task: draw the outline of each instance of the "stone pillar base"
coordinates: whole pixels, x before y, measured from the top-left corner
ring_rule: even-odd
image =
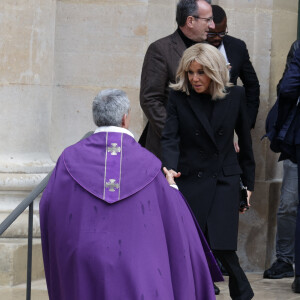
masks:
[[[0,286],[12,286],[27,282],[26,281],[27,271],[27,239],[20,238],[16,239],[4,238],[0,238]],[[44,278],[44,271],[42,254],[41,243],[40,239],[34,237],[33,242],[33,253],[32,276],[32,280]]]
[[[17,207],[44,178],[48,173],[36,174],[29,174],[7,173],[0,173],[0,223]],[[1,237],[13,238],[22,237],[27,237],[28,233],[28,207],[14,222],[2,235]],[[39,209],[39,203],[42,193],[34,200],[33,233],[33,237],[40,237],[39,220],[38,207]]]

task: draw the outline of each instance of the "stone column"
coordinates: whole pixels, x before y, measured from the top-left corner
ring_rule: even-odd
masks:
[[[54,33],[56,1],[50,0],[19,0],[17,1],[0,1],[0,7],[1,15],[0,19],[1,27],[0,56],[1,63],[0,74],[0,104],[1,108],[0,129],[0,138],[1,142],[0,153],[0,222],[17,206],[44,177],[52,168],[54,164],[49,155],[49,134],[51,111],[53,75]],[[1,284],[16,284],[22,281],[26,272],[26,268],[17,271],[16,267],[26,265],[26,249],[23,238],[27,236],[28,220],[26,211],[15,222],[3,235],[0,240],[1,253],[0,258],[1,269],[0,274]],[[34,206],[34,236],[39,237],[38,198]],[[41,251],[37,257],[41,258]]]

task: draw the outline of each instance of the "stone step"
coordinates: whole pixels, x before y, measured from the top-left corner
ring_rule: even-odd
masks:
[[[293,283],[293,278],[286,278],[273,280],[267,279],[263,279],[263,273],[247,273],[248,278],[254,291],[255,295],[253,299],[258,300],[300,300],[300,294],[296,294],[292,292],[291,287],[292,281]],[[22,284],[11,287],[0,287],[0,299],[7,300],[22,300],[26,299],[26,284]],[[31,300],[49,300],[47,292],[46,283],[45,279],[41,280],[35,281],[32,282],[31,296]],[[229,294],[228,285],[228,277],[224,276],[225,281],[216,283],[220,289],[221,293],[216,298],[216,300],[230,300],[231,298]]]
[[[22,285],[18,285],[11,287],[6,287],[0,286],[0,299],[11,300],[22,300],[26,299],[26,284],[20,284]],[[36,281],[32,281],[31,296],[31,300],[49,300],[45,279],[44,279]]]
[[[0,238],[0,287],[2,288],[15,286],[21,284],[26,283],[27,269],[27,238]],[[33,238],[33,248],[32,271],[32,280],[44,279],[44,271],[42,254],[41,243],[40,238]],[[1,297],[0,299],[7,299]]]

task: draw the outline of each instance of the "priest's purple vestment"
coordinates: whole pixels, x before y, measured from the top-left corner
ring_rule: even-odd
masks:
[[[206,300],[215,299],[212,279],[216,281],[223,280],[209,248],[184,199],[179,191],[169,186],[161,171],[161,162],[126,133],[110,132],[99,132],[64,150],[57,163],[40,203],[40,216],[42,243],[45,271],[50,300],[150,300],[154,299],[169,300]]]

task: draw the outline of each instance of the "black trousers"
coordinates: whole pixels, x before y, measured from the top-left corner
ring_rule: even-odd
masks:
[[[213,253],[217,259],[221,260],[220,261],[227,271],[229,275],[229,289],[230,295],[233,300],[249,300],[253,298],[254,294],[249,282],[246,276],[239,263],[238,257],[235,251],[225,250],[213,250]]]

